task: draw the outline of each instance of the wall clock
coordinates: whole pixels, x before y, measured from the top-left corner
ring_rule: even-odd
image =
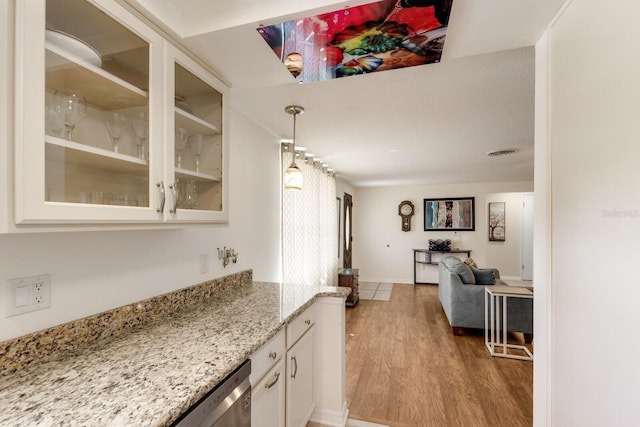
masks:
[[[411,218],[415,212],[414,204],[410,201],[405,200],[400,203],[398,209],[398,213],[401,217],[402,223],[402,231],[406,232],[411,230]]]

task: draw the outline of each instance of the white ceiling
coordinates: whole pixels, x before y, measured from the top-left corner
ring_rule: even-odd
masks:
[[[178,37],[232,86],[231,106],[284,140],[292,138],[292,117],[284,112],[285,105],[297,104],[305,107],[305,114],[298,117],[297,143],[316,155],[354,186],[368,186],[533,180],[534,100],[534,46],[550,21],[565,0],[454,0],[443,56],[440,63],[307,84],[297,84],[256,31],[257,26],[343,8],[347,3],[333,0],[242,0],[127,0]],[[512,156],[488,158],[485,152],[514,147],[519,151]],[[358,0],[347,4],[351,6],[371,2]]]

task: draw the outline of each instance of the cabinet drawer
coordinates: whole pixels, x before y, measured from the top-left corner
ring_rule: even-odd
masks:
[[[316,317],[315,304],[313,304],[291,322],[287,326],[286,330],[287,336],[286,338],[287,348],[290,348],[316,321]]]
[[[251,356],[252,368],[250,378],[250,382],[254,387],[270,369],[275,365],[278,360],[282,359],[286,351],[285,342],[285,330],[283,328],[272,338],[259,349]]]

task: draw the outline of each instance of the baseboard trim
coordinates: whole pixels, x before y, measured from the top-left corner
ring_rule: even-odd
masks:
[[[335,411],[316,408],[311,416],[310,421],[332,427],[344,427],[347,421],[349,410],[348,411],[346,400],[343,404],[342,411]]]

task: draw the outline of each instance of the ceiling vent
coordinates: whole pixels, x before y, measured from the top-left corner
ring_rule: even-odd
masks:
[[[490,157],[494,157],[510,155],[514,154],[518,151],[515,149],[504,149],[500,150],[492,151],[486,153],[486,155]]]

